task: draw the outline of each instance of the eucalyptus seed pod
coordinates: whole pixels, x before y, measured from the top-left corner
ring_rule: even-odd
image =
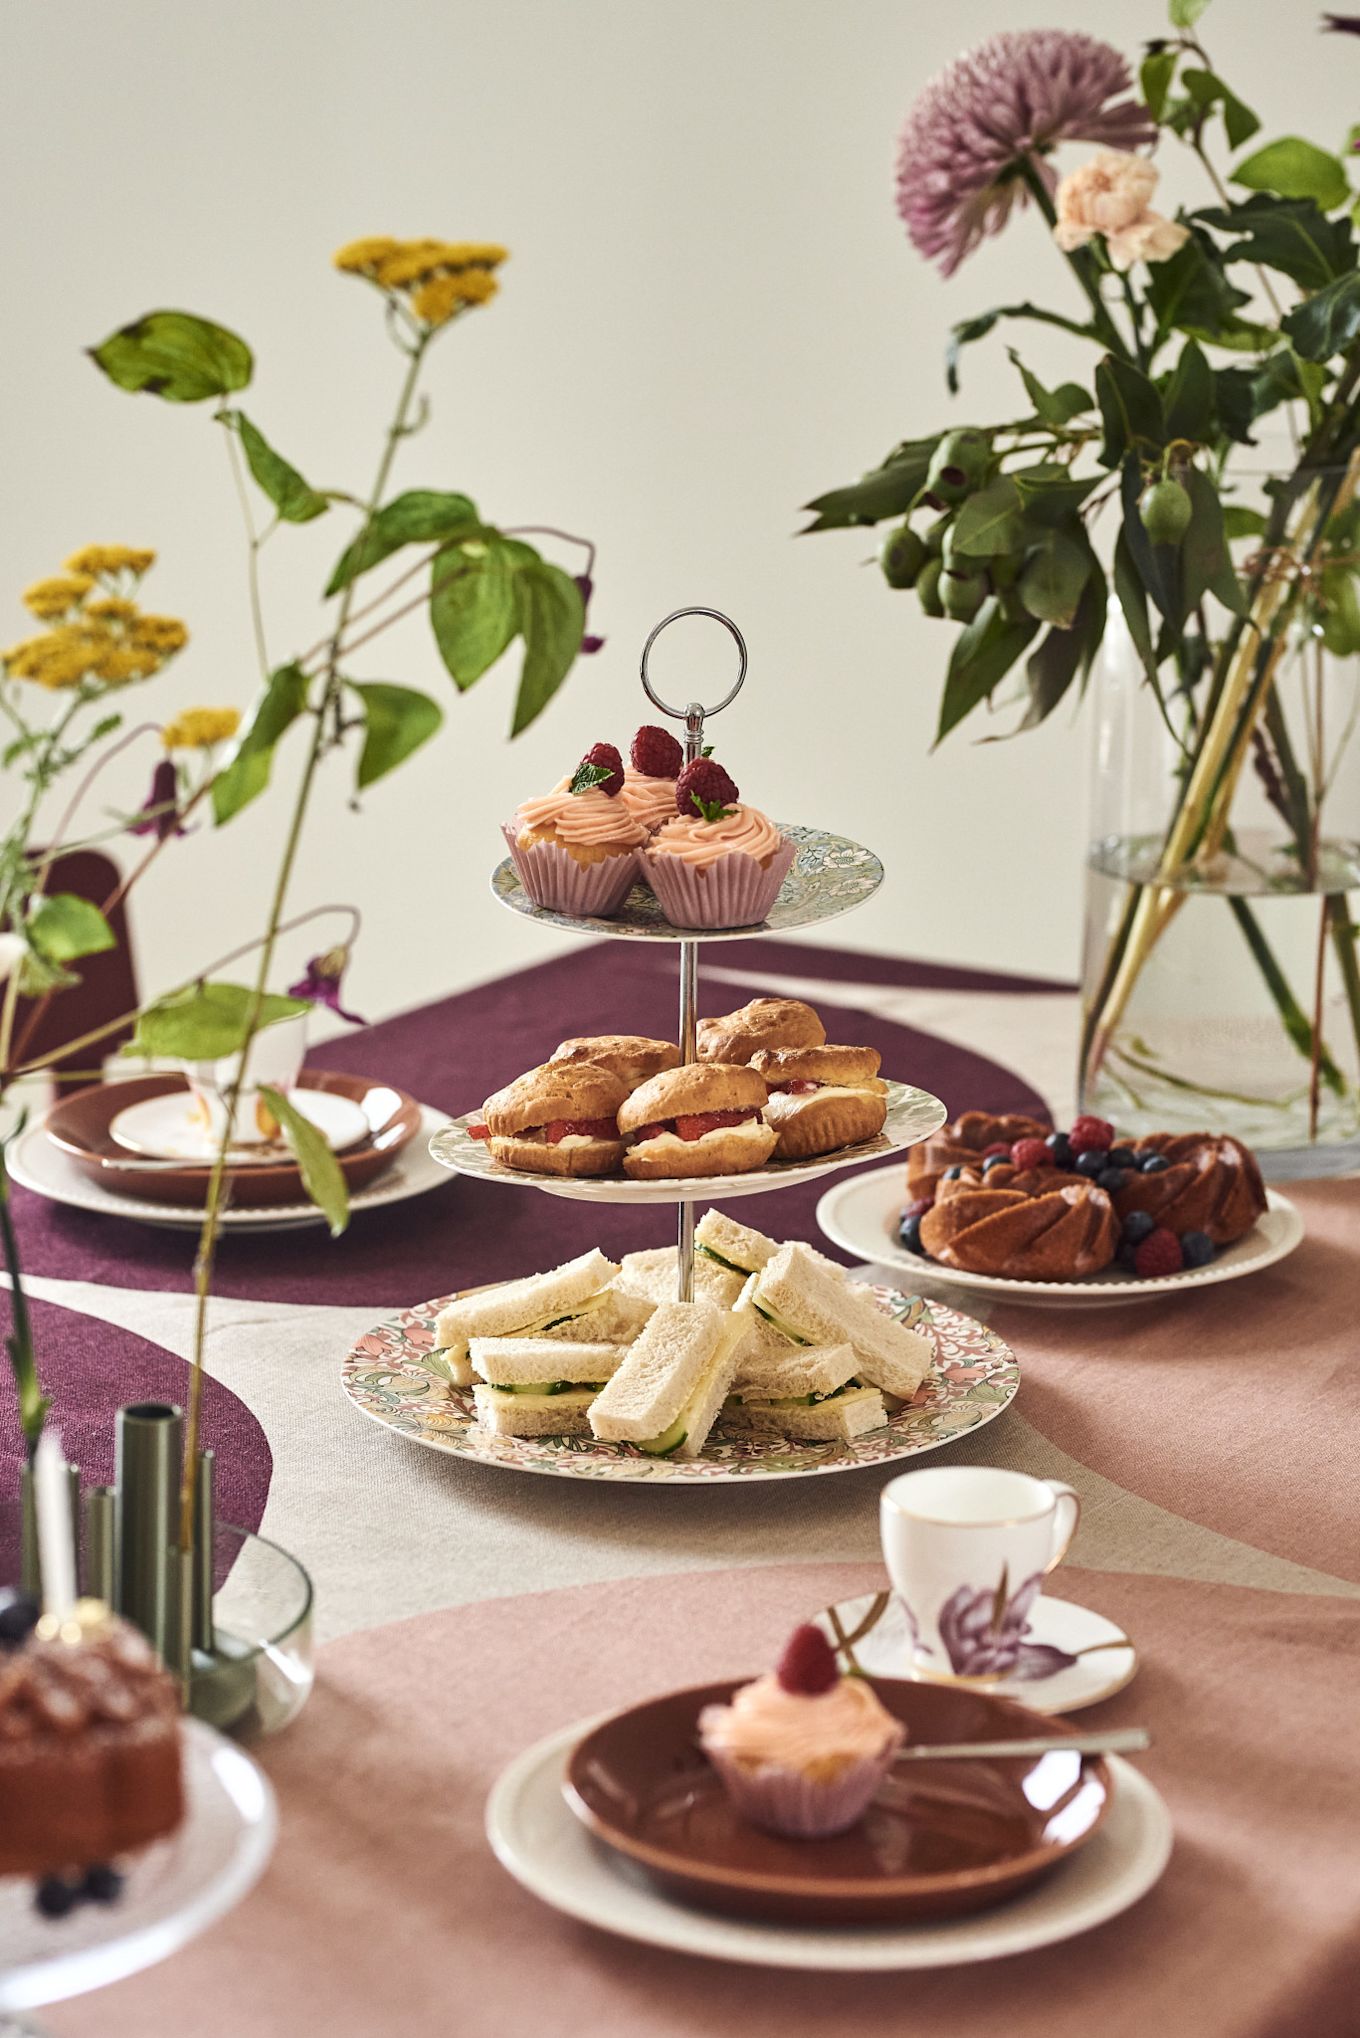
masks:
[[[883,576],[889,587],[896,589],[905,589],[913,586],[920,571],[928,556],[925,544],[920,535],[905,522],[889,532],[880,550],[879,561]]]
[[[967,428],[947,433],[936,447],[927,475],[927,488],[937,497],[947,503],[958,504],[982,483],[991,461],[991,441],[987,434],[975,428]]]
[[[981,606],[988,592],[987,580],[984,574],[963,575],[944,569],[939,585],[944,614],[951,619],[965,622],[971,620]]]
[[[924,543],[928,554],[938,557],[942,556],[948,532],[953,521],[953,511],[946,511],[932,522],[927,528],[924,535]]]
[[[925,614],[934,617],[941,617],[945,613],[940,592],[942,569],[940,560],[935,557],[928,557],[919,572],[915,584],[918,599]]]
[[[1179,545],[1189,525],[1192,513],[1191,498],[1181,482],[1165,477],[1144,492],[1139,505],[1140,518],[1151,542],[1156,545]]]

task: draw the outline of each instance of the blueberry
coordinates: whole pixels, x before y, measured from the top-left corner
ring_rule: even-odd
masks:
[[[1011,1165],[1009,1154],[996,1154],[988,1157],[983,1163],[983,1171],[984,1175],[1000,1165]]]
[[[1126,1237],[1120,1244],[1117,1250],[1117,1263],[1123,1268],[1129,1271],[1135,1271],[1136,1243]]]
[[[1128,1245],[1131,1251],[1156,1228],[1156,1221],[1150,1213],[1142,1210],[1133,1210],[1123,1219],[1122,1234],[1124,1243]]]
[[[47,1875],[38,1883],[35,1894],[35,1904],[40,1914],[49,1919],[60,1919],[68,1915],[74,1907],[78,1899],[78,1890],[58,1875]]]
[[[1103,1150],[1092,1149],[1084,1152],[1076,1157],[1074,1164],[1075,1171],[1095,1181],[1106,1168],[1106,1156]]]
[[[1045,1143],[1053,1156],[1054,1166],[1066,1170],[1071,1167],[1073,1157],[1069,1137],[1065,1132],[1056,1131],[1046,1137]]]
[[[1180,1241],[1184,1266],[1188,1268],[1205,1266],[1215,1258],[1217,1249],[1211,1238],[1203,1232],[1191,1230],[1183,1234]]]
[[[956,1180],[961,1178],[964,1172],[963,1165],[956,1165],[951,1167],[944,1172],[943,1179],[950,1180]]]
[[[1120,1168],[1106,1165],[1095,1177],[1097,1184],[1113,1196],[1124,1188],[1126,1177],[1126,1171]]]
[[[1126,1145],[1119,1145],[1110,1149],[1107,1154],[1107,1161],[1110,1166],[1127,1170],[1135,1168],[1138,1164],[1138,1159],[1133,1149]]]
[[[910,1252],[925,1256],[925,1250],[920,1240],[920,1230],[921,1218],[919,1214],[905,1217],[899,1227],[899,1239],[902,1246]]]
[[[121,1872],[108,1863],[93,1864],[87,1870],[80,1888],[80,1895],[87,1900],[100,1903],[114,1902],[121,1894],[124,1884],[124,1878]]]
[[[0,1650],[18,1646],[25,1641],[39,1619],[40,1607],[37,1599],[14,1588],[0,1588]]]
[[[1166,1170],[1170,1164],[1164,1155],[1157,1152],[1152,1152],[1142,1158],[1140,1162],[1141,1172],[1145,1174],[1155,1174]]]

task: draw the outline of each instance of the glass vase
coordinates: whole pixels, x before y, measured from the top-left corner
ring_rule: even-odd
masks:
[[[1160,1130],[1231,1132],[1254,1148],[1273,1179],[1338,1174],[1360,1167],[1360,742],[1360,658],[1330,653],[1314,605],[1281,632],[1265,689],[1256,688],[1218,783],[1218,819],[1188,856],[1174,852],[1207,716],[1203,695],[1155,695],[1115,602],[1092,683],[1092,794],[1084,937],[1081,1105],[1131,1134]],[[1259,660],[1273,648],[1258,631],[1247,648]]]

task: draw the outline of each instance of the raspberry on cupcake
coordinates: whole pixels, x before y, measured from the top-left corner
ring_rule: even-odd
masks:
[[[716,759],[701,757],[682,767],[675,784],[675,814],[658,827],[640,856],[643,871],[671,924],[680,927],[736,927],[754,925],[765,919],[794,860],[794,847],[762,812],[741,803],[738,787]]]
[[[676,784],[684,763],[684,750],[675,736],[659,726],[645,725],[635,733],[630,752],[630,766],[625,770],[622,796],[629,809],[649,832],[675,814]]]
[[[622,800],[625,778],[621,756],[613,745],[595,744],[570,776],[560,780],[549,795],[524,801],[503,831],[517,873],[527,894],[538,906],[582,917],[610,915],[616,911],[638,877],[637,855],[648,831]]]

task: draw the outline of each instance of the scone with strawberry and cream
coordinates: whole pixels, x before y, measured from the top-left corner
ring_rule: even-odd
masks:
[[[713,759],[701,757],[684,766],[675,784],[675,814],[654,832],[640,856],[641,867],[670,924],[680,927],[735,927],[753,925],[765,920],[794,861],[794,846],[761,811],[741,803],[738,789],[724,768]]]
[[[628,1142],[623,1155],[624,1172],[635,1179],[648,1180],[744,1173],[764,1165],[774,1150],[778,1135],[762,1116],[768,1092],[763,1078],[749,1068],[707,1062],[689,1064],[657,1074],[632,1092],[618,1112],[619,1131]]]
[[[683,747],[674,735],[659,726],[643,725],[635,734],[630,751],[630,762],[624,772],[623,801],[650,832],[676,815],[676,783],[684,763]]]
[[[884,1707],[864,1678],[840,1676],[834,1653],[820,1629],[809,1624],[795,1629],[775,1672],[737,1689],[728,1704],[705,1707],[699,1718],[699,1740],[738,1811],[755,1825],[792,1837],[824,1837],[847,1830],[863,1816],[906,1735],[903,1725]]]
[[[649,831],[623,801],[624,771],[618,750],[610,744],[595,744],[571,775],[559,781],[550,794],[524,801],[503,831],[517,874],[529,897],[540,907],[582,917],[612,915],[639,877],[637,854]]]

